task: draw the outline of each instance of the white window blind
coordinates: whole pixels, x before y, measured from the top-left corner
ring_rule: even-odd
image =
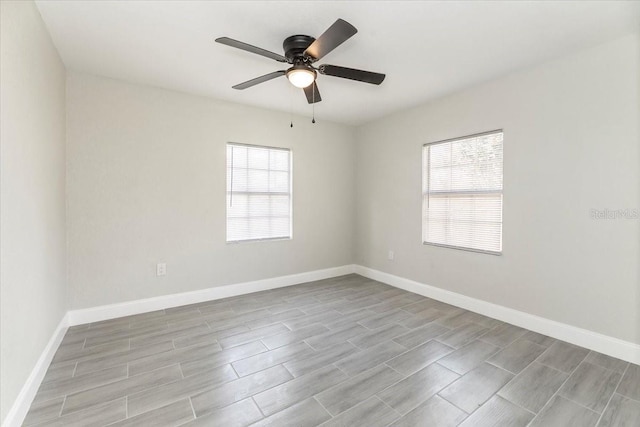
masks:
[[[495,131],[486,133],[423,145],[423,243],[499,254],[502,250],[503,154],[503,131]]]
[[[291,151],[287,149],[228,143],[227,148],[227,242],[234,242],[252,240],[286,239],[291,238],[291,200]]]

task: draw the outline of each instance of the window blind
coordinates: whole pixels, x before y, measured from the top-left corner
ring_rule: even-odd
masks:
[[[423,243],[499,254],[502,250],[503,157],[503,131],[494,131],[487,133],[427,144],[423,148]]]
[[[228,143],[227,148],[227,242],[233,242],[253,240],[284,239],[291,238],[291,151],[287,149]]]

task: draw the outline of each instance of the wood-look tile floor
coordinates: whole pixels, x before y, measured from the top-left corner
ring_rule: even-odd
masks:
[[[69,328],[23,424],[29,426],[248,426],[470,426],[640,426],[640,367],[505,323],[354,275],[337,278]]]

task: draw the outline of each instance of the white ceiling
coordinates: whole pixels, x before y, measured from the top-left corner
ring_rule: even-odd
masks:
[[[231,89],[232,85],[285,67],[282,63],[212,42],[216,37],[227,36],[282,54],[282,41],[291,34],[305,34],[317,37],[338,18],[346,19],[360,31],[319,62],[386,73],[387,77],[380,87],[321,75],[317,82],[324,101],[316,105],[316,118],[351,124],[360,124],[487,80],[638,30],[640,26],[640,2],[594,1],[469,2],[447,1],[158,1],[73,1],[39,0],[37,5],[65,64],[69,69],[246,104],[310,116],[311,110],[301,90],[293,88],[284,77],[241,91]]]

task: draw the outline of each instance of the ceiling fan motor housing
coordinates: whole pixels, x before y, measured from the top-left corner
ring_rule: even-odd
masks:
[[[289,60],[289,62],[294,64],[304,62],[312,62],[313,59],[304,55],[304,51],[315,41],[315,38],[305,35],[293,35],[285,39],[283,43],[283,49],[285,53],[285,57]]]

